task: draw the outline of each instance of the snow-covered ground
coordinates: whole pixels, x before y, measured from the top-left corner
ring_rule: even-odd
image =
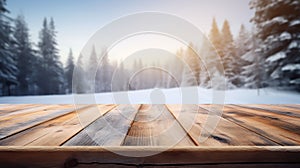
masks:
[[[91,104],[95,103],[102,104],[125,104],[129,103],[134,104],[176,104],[180,103],[189,104],[194,104],[196,103],[201,104],[216,103],[237,104],[300,104],[300,93],[284,91],[280,91],[272,89],[261,89],[259,95],[257,90],[239,89],[226,91],[224,97],[222,92],[214,92],[217,94],[213,94],[213,90],[191,87],[193,88],[188,88],[158,89],[154,89],[135,91],[126,92],[106,93],[92,94],[76,95],[62,95],[40,96],[31,96],[9,97],[0,97],[0,104],[25,104],[29,103],[56,104],[70,104],[74,103],[81,104]],[[225,101],[224,103],[223,98]]]

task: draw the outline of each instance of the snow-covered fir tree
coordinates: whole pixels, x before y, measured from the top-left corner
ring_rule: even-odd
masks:
[[[20,15],[15,19],[15,27],[13,35],[16,42],[14,46],[14,53],[16,54],[17,60],[17,67],[19,71],[17,75],[17,79],[19,83],[18,88],[18,95],[21,95],[34,94],[35,88],[34,89],[35,84],[34,73],[36,70],[34,65],[36,60],[36,57],[32,48],[32,45],[29,38],[29,30],[25,21],[24,16]]]
[[[128,73],[127,69],[124,68],[124,64],[122,63],[123,62],[119,63],[117,68],[114,73],[116,73],[113,75],[112,86],[112,91],[127,91],[128,89]]]
[[[108,57],[107,50],[106,48],[102,48],[101,52],[100,59],[98,67],[96,76],[96,80],[98,88],[96,91],[99,92],[110,92],[112,88],[111,84],[112,80],[113,68],[118,65],[115,65],[111,64]]]
[[[222,71],[224,71],[224,69],[221,63],[221,53],[223,56],[223,53],[221,49],[222,45],[221,33],[220,32],[216,22],[215,17],[213,20],[211,29],[209,34],[209,38],[203,38],[202,47],[201,45],[200,51],[200,55],[202,60],[201,67],[202,71],[200,73],[200,86],[207,88],[225,89],[224,85],[222,84],[225,82],[216,82],[221,80],[225,80]],[[214,83],[211,82],[214,81]]]
[[[6,0],[0,0],[0,90],[2,95],[11,95],[11,88],[12,86],[16,86],[18,84],[17,80],[17,76],[18,70],[16,64],[16,57],[13,53],[12,50],[12,45],[14,41],[12,37],[12,28],[10,24],[10,20],[12,20],[6,15],[8,11],[5,6],[6,4]]]
[[[251,50],[246,53],[242,56],[242,60],[245,60],[243,61],[248,63],[242,66],[242,76],[244,76],[244,87],[254,89],[258,89],[262,88],[266,86],[266,80],[265,71],[266,67],[264,59],[261,55],[261,49],[259,49],[259,45],[260,43],[259,39],[254,37],[255,36],[250,36],[252,37],[250,42],[248,43],[251,43]]]
[[[45,18],[43,23],[43,27],[41,31],[40,32],[40,40],[38,44],[40,60],[41,68],[39,72],[38,79],[38,85],[41,94],[55,94],[62,93],[64,89],[63,88],[63,67],[61,61],[60,63],[58,52],[56,38],[56,33],[53,19],[52,18],[49,24],[48,23],[46,18]],[[44,78],[47,77],[46,79]]]
[[[235,40],[235,44],[237,49],[236,50],[237,55],[241,56],[245,54],[251,50],[252,48],[252,37],[251,33],[247,30],[243,24],[240,27],[239,33],[236,39]]]
[[[256,26],[257,32],[257,36],[260,40],[259,49],[264,60],[266,65],[266,75],[268,78],[268,83],[270,86],[281,87],[291,87],[299,90],[300,86],[300,14],[300,0],[280,0],[282,1],[274,0],[252,0],[250,4],[251,8],[255,10],[255,15],[252,19],[252,21]]]
[[[87,81],[87,77],[84,66],[83,61],[83,55],[80,54],[77,61],[76,66],[74,70],[74,74],[72,84],[72,92],[75,93],[79,93],[77,94],[83,93],[87,93],[89,90],[89,85]]]
[[[72,82],[74,69],[75,67],[73,54],[72,49],[70,49],[68,58],[66,64],[64,72],[65,70],[65,85],[66,93],[72,93]]]
[[[185,62],[184,68],[182,80],[182,86],[198,86],[200,82],[199,79],[201,69],[200,64],[200,60],[198,56],[197,50],[194,44],[190,43],[184,53],[183,58],[184,64]]]
[[[91,52],[86,65],[86,77],[87,81],[86,81],[89,86],[89,88],[87,92],[92,93],[97,92],[95,91],[99,90],[100,85],[96,79],[97,75],[98,62],[98,58],[95,46],[93,45]]]
[[[240,57],[238,57],[236,53],[236,49],[234,45],[233,36],[230,29],[229,23],[226,19],[223,24],[222,31],[222,45],[220,50],[223,55],[221,56],[223,61],[223,65],[225,70],[225,73],[227,81],[227,87],[228,89],[232,89],[241,85],[240,80]]]
[[[255,37],[253,32],[248,32],[244,26],[245,25],[241,25],[239,34],[235,42],[237,47],[237,54],[240,58],[241,78],[242,87],[254,89],[258,89],[263,87],[264,86],[263,82],[264,78],[264,64],[263,57],[260,56],[260,51],[261,50],[257,49],[259,39]]]
[[[222,35],[219,29],[215,18],[213,18],[212,25],[209,36],[209,39],[215,49],[221,57],[223,56],[222,47],[223,43],[222,39]]]

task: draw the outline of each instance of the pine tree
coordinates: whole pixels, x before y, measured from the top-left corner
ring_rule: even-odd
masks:
[[[87,61],[88,65],[87,63],[86,72],[87,82],[89,86],[88,92],[90,93],[99,92],[100,85],[98,80],[95,78],[97,77],[99,72],[97,71],[99,67],[98,66],[98,58],[95,46],[93,44],[89,58]]]
[[[100,87],[99,91],[102,92],[110,92],[112,88],[111,89],[112,75],[113,69],[114,67],[110,65],[109,59],[107,53],[107,49],[105,48],[102,49],[101,57],[100,57],[101,59],[98,66],[97,78],[98,84]]]
[[[202,87],[209,88],[221,89],[225,89],[224,85],[224,78],[223,73],[224,69],[222,65],[220,60],[223,55],[221,48],[222,48],[222,39],[221,34],[218,28],[215,18],[213,20],[211,29],[209,35],[209,39],[203,38],[203,42],[200,51],[202,62],[201,67],[202,71],[200,73],[200,84]],[[220,82],[218,81],[223,80]]]
[[[40,33],[40,40],[38,44],[40,57],[41,69],[38,75],[38,85],[41,94],[55,94],[62,93],[63,91],[63,71],[62,64],[59,60],[59,58],[56,39],[56,33],[53,19],[51,19],[50,23],[48,26],[47,19],[45,18],[43,23],[43,27]],[[47,76],[47,80],[44,80],[45,76]]]
[[[221,58],[223,56],[222,47],[223,43],[222,39],[222,35],[219,29],[215,18],[213,18],[213,20],[211,30],[209,36],[210,41],[215,49],[218,53]]]
[[[112,89],[113,93],[115,91],[125,91],[127,87],[128,82],[126,81],[128,80],[127,77],[128,75],[126,69],[124,67],[123,63],[119,63],[118,66],[118,67],[113,77],[112,85]]]
[[[2,95],[11,94],[11,87],[12,85],[16,85],[18,84],[16,75],[17,77],[18,70],[16,64],[16,58],[12,51],[12,48],[14,41],[12,37],[12,28],[10,24],[10,20],[12,20],[5,14],[9,12],[8,11],[5,7],[6,3],[6,0],[0,0],[0,88],[2,91]]]
[[[240,77],[239,77],[241,70],[240,72],[240,67],[239,62],[240,64],[240,58],[236,56],[236,53],[234,45],[233,37],[230,29],[229,22],[226,20],[225,19],[222,29],[222,45],[220,50],[222,51],[221,53],[223,54],[222,58],[225,71],[225,73],[227,80],[227,87],[230,89],[237,87],[235,86],[240,86]]]
[[[65,73],[66,93],[71,93],[72,91],[72,86],[73,72],[75,67],[74,63],[74,59],[72,49],[70,49],[68,58],[65,69]]]
[[[186,64],[184,68],[184,70],[182,82],[183,82],[182,85],[185,86],[198,86],[200,81],[199,82],[200,70],[201,72],[200,65],[200,61],[195,47],[191,42],[185,52],[183,59],[184,60]]]
[[[254,36],[252,36],[251,41],[251,50],[242,56],[243,60],[246,60],[248,64],[244,66],[243,67],[242,75],[245,76],[244,85],[246,88],[257,89],[263,88],[265,85],[265,73],[263,73],[265,68],[263,57],[261,57],[261,50],[259,49],[257,49],[260,42],[259,43],[259,39]]]
[[[256,82],[254,81],[248,81],[249,78],[252,78],[253,74],[254,76],[255,69],[249,69],[253,63],[254,65],[255,63],[255,57],[254,59],[255,54],[252,52],[253,48],[253,42],[252,35],[248,32],[243,24],[242,23],[237,39],[235,40],[235,44],[237,47],[237,57],[241,58],[240,60],[239,58],[240,64],[241,76],[240,81],[242,86],[249,87],[253,88],[255,86],[252,84]]]
[[[19,71],[17,75],[17,79],[19,83],[18,88],[19,95],[21,95],[32,94],[34,89],[32,88],[34,84],[34,80],[33,71],[35,71],[34,66],[34,61],[36,60],[29,37],[29,31],[27,25],[25,21],[24,16],[21,15],[16,18],[15,23],[15,29],[13,34],[16,42],[14,46],[14,53],[16,54],[17,60],[17,67]]]
[[[252,46],[252,36],[248,31],[243,24],[240,27],[240,28],[238,36],[235,41],[235,45],[237,46],[237,55],[241,56],[245,54],[251,50]]]
[[[75,68],[74,69],[73,83],[72,92],[75,93],[79,94],[84,93],[88,93],[89,91],[89,85],[87,81],[87,75],[85,71],[82,59],[83,59],[83,56],[80,54],[78,58],[78,60]]]
[[[300,0],[287,0],[283,1],[269,0],[260,1],[262,0],[252,0],[250,4],[251,8],[255,10],[255,15],[252,19],[252,22],[256,25],[257,31],[257,37],[260,39],[261,43],[258,48],[261,52],[261,56],[265,62],[267,68],[266,71],[266,76],[268,77],[268,81],[267,81],[270,86],[291,87],[298,89],[300,88],[300,16]]]

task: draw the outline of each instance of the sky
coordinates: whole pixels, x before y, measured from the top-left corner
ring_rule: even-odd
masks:
[[[81,0],[7,0],[7,7],[10,11],[10,16],[14,18],[19,14],[23,14],[30,30],[31,40],[36,44],[38,40],[38,35],[41,28],[43,19],[53,17],[56,25],[58,46],[60,53],[62,62],[66,61],[70,47],[71,47],[76,58],[79,54],[84,46],[97,30],[115,20],[121,17],[135,13],[149,11],[154,11],[172,14],[183,18],[196,26],[206,34],[209,32],[211,26],[212,18],[215,17],[220,28],[225,18],[229,21],[233,34],[237,35],[239,29],[241,24],[245,24],[246,28],[251,29],[251,24],[249,21],[253,15],[253,11],[248,8],[249,0],[125,0],[89,0],[85,1]]]

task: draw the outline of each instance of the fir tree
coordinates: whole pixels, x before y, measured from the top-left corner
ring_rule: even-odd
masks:
[[[213,20],[211,30],[209,36],[210,41],[215,49],[221,57],[223,56],[222,47],[223,44],[221,43],[223,42],[222,39],[222,35],[219,29],[215,18],[213,18]]]
[[[17,77],[18,70],[16,64],[16,58],[12,51],[12,48],[14,41],[12,37],[12,28],[10,24],[11,19],[7,16],[5,15],[9,12],[8,11],[5,7],[6,3],[6,0],[0,0],[0,88],[2,91],[2,95],[11,94],[11,86],[14,85],[18,84],[16,75]]]
[[[243,24],[242,23],[237,39],[235,40],[235,44],[237,47],[237,52],[236,50],[237,56],[238,57],[242,59],[239,59],[240,63],[240,67],[241,72],[240,81],[242,86],[254,88],[255,81],[249,81],[248,79],[251,78],[253,80],[252,75],[256,75],[257,74],[253,73],[257,71],[254,69],[249,69],[253,63],[254,64],[255,64],[255,60],[254,58],[255,54],[252,51],[254,46],[253,44],[253,40],[252,35],[248,32]]]
[[[105,48],[103,48],[101,53],[100,58],[101,59],[99,63],[96,78],[97,83],[98,81],[98,85],[99,87],[98,92],[110,92],[112,88],[111,87],[112,78],[113,66],[110,65],[109,59],[107,53],[107,49]]]
[[[17,60],[17,68],[19,69],[19,73],[17,75],[17,79],[19,83],[18,87],[18,91],[20,95],[23,95],[30,94],[34,93],[34,79],[33,72],[37,69],[34,69],[34,61],[36,61],[36,58],[33,51],[29,37],[29,31],[26,23],[24,18],[25,17],[20,15],[16,18],[15,23],[14,37],[16,41],[16,43],[14,46],[14,53],[16,54]]]
[[[183,86],[198,86],[200,82],[199,79],[201,69],[200,68],[200,60],[195,50],[196,50],[195,46],[191,43],[190,43],[184,54],[184,55],[183,59],[186,65],[185,65],[183,74],[182,83]]]
[[[285,1],[267,0],[262,1],[260,0],[252,0],[250,4],[252,9],[255,9],[255,15],[251,21],[256,25],[257,32],[257,36],[261,42],[258,47],[261,52],[261,56],[265,62],[266,66],[266,75],[268,78],[267,82],[270,86],[291,87],[298,89],[300,88],[300,16],[300,0],[283,0]]]
[[[240,67],[239,62],[240,64],[240,58],[236,56],[236,53],[234,45],[233,37],[230,29],[229,22],[226,20],[225,19],[222,29],[222,43],[221,50],[223,54],[222,58],[223,62],[224,70],[225,68],[225,73],[227,80],[227,85],[229,89],[235,88],[236,86],[240,86],[240,77],[239,77],[241,70],[240,72]]]
[[[83,57],[80,53],[80,57],[79,55],[78,60],[75,68],[74,69],[74,77],[72,82],[73,82],[72,92],[75,93],[81,94],[82,93],[87,93],[89,90],[89,85],[87,81],[87,76],[84,67],[82,59],[83,59]]]
[[[59,60],[59,58],[56,39],[56,33],[53,19],[52,18],[49,25],[46,18],[45,18],[43,23],[43,27],[40,33],[40,40],[38,44],[40,57],[41,69],[38,75],[38,85],[41,94],[57,94],[62,92],[63,90],[63,71],[62,64]],[[45,76],[47,76],[47,80],[44,80]]]
[[[66,93],[71,93],[72,91],[72,86],[73,72],[75,67],[74,63],[74,59],[73,54],[71,49],[70,49],[68,58],[65,69],[65,77],[66,89]]]

